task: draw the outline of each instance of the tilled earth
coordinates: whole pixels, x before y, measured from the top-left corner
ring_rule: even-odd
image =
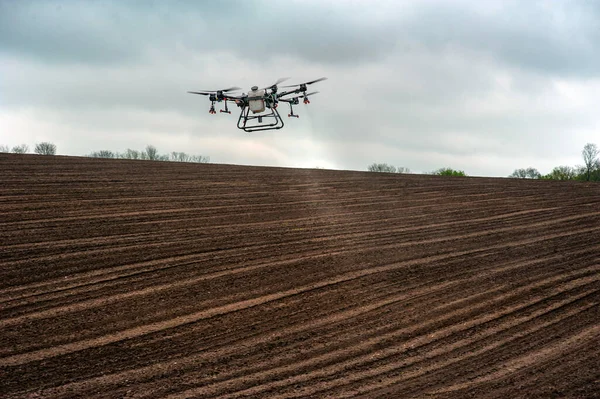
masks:
[[[600,184],[489,178],[457,178],[353,172],[0,154],[0,397],[163,398],[423,397],[462,398],[600,397]]]

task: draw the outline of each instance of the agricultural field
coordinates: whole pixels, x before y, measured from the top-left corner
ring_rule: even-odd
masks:
[[[0,154],[0,396],[7,398],[296,398],[392,398],[413,397],[467,398],[600,397],[600,184],[493,178],[467,178],[338,171]]]

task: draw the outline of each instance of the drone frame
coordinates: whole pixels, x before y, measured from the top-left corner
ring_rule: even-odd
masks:
[[[247,105],[243,105],[241,109],[240,115],[238,119],[237,127],[249,133],[259,131],[280,129],[284,127],[284,123],[276,107],[269,107],[271,112],[267,114],[253,115],[249,115],[250,111],[250,107]],[[263,118],[274,118],[276,122],[272,123],[263,123]],[[258,120],[258,124],[247,126],[247,122],[253,120]]]

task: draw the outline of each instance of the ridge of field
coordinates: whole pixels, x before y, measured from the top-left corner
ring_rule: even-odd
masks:
[[[0,396],[6,398],[37,397],[136,398],[265,398],[422,397],[465,398],[600,397],[600,184],[495,178],[468,178],[344,171],[100,159],[73,157],[0,154]]]

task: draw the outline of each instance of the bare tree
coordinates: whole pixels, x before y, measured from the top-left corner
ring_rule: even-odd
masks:
[[[208,156],[197,155],[193,155],[191,156],[190,157],[190,162],[202,163],[206,163],[210,162],[210,157]]]
[[[127,159],[140,159],[140,152],[136,150],[133,150],[128,148],[121,156],[122,158]]]
[[[369,165],[367,169],[368,171],[373,172],[393,173],[406,174],[411,173],[410,169],[405,167],[396,167],[392,165],[390,165],[386,163],[374,163],[370,165]]]
[[[395,166],[391,165],[386,164],[388,163],[374,163],[370,165],[369,165],[367,169],[370,172],[375,172],[392,173],[396,173],[397,170]]]
[[[539,179],[541,178],[541,174],[536,168],[530,167],[526,169],[527,178],[534,179]]]
[[[101,150],[99,151],[93,152],[89,155],[90,157],[99,158],[114,158],[116,157],[115,153],[109,150]]]
[[[40,142],[42,143],[37,143],[35,146],[35,153],[42,155],[55,155],[56,153],[56,145],[52,143],[46,142]]]
[[[12,148],[12,152],[16,154],[24,154],[28,152],[29,151],[29,147],[25,144],[23,144],[21,145],[15,146]]]
[[[530,167],[529,168],[523,169],[517,169],[510,175],[507,177],[518,178],[524,178],[537,179],[541,178],[541,174],[540,173],[536,168]]]
[[[0,145],[0,153],[9,153],[10,151],[10,150],[9,146],[5,145]]]
[[[526,169],[522,169],[522,168],[520,169],[515,169],[512,174],[507,177],[516,178],[526,178]]]
[[[156,147],[152,146],[153,145],[148,145],[143,155],[142,159],[153,160],[159,160],[159,155],[157,150]]]
[[[180,162],[191,162],[192,157],[184,152],[179,152],[173,151],[171,154],[171,161]]]
[[[598,157],[600,151],[596,145],[591,143],[587,143],[582,151],[582,155],[584,160],[584,164],[586,177],[586,180],[589,181],[592,172],[599,167],[600,163],[597,157]]]

